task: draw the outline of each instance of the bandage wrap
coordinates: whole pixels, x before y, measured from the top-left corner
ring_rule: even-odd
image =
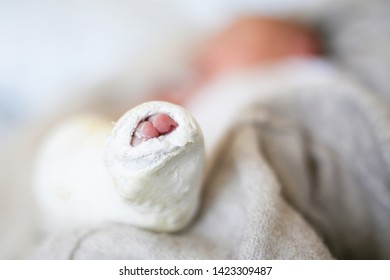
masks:
[[[109,121],[94,115],[84,115],[76,116],[56,126],[46,137],[38,151],[34,176],[35,194],[42,213],[41,220],[44,231],[51,233],[86,226],[100,225],[105,222],[120,222],[155,231],[166,232],[177,231],[188,225],[198,208],[205,163],[203,136],[198,125],[191,115],[181,107],[166,102],[148,102],[133,108],[120,118],[113,128]],[[167,114],[177,125],[171,132],[149,139],[136,146],[132,146],[131,142],[135,130],[140,121],[159,113]]]
[[[198,125],[191,115],[181,107],[165,102],[149,102],[140,105],[131,110],[121,117],[116,124],[108,141],[104,158],[106,166],[113,178],[115,187],[121,198],[131,205],[137,217],[134,223],[141,227],[159,231],[176,231],[186,226],[197,211],[204,169],[204,151],[203,136]],[[171,133],[151,139],[135,147],[130,145],[131,139],[138,123],[149,116],[158,113],[164,113],[170,116],[178,125]]]

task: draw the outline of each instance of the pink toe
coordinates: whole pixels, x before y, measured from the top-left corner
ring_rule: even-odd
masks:
[[[162,113],[161,113],[151,117],[150,120],[152,123],[155,129],[160,133],[167,133],[174,129],[177,125],[175,121],[166,114]]]
[[[146,141],[150,140],[148,139],[159,137],[160,135],[169,133],[177,127],[177,123],[171,118],[166,114],[160,113],[151,116],[144,120],[139,123],[136,128],[131,140],[131,145],[135,147]]]
[[[151,122],[147,121],[143,121],[141,122],[140,122],[136,129],[136,134],[138,137],[147,138],[152,138],[157,137],[160,135],[157,129],[153,126]]]

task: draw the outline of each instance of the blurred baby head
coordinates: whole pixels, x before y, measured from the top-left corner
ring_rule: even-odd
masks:
[[[201,50],[199,55],[195,62],[195,67],[202,79],[208,80],[215,77],[220,74],[232,71],[239,70],[261,65],[267,65],[291,57],[303,57],[315,55],[319,53],[319,45],[318,40],[313,30],[306,26],[296,22],[280,19],[274,19],[263,17],[243,17],[234,22],[224,30],[210,39]]]

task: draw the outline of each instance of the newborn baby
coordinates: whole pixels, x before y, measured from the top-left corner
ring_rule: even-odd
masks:
[[[197,210],[204,169],[204,159],[203,136],[197,123],[184,109],[172,104],[161,102],[149,102],[134,108],[120,118],[113,130],[108,121],[95,116],[79,116],[60,125],[47,137],[38,156],[36,175],[37,197],[45,216],[46,230],[53,231],[107,221],[118,221],[157,231],[175,231],[181,229],[189,223]],[[317,39],[310,29],[299,24],[286,21],[263,18],[243,18],[212,38],[201,50],[193,65],[196,74],[195,82],[179,90],[179,99],[174,100],[175,90],[169,91],[159,98],[185,105],[198,88],[226,73],[262,65],[268,65],[290,57],[316,55],[319,49]],[[107,134],[111,135],[103,152]],[[104,152],[105,163],[100,162]],[[88,212],[83,206],[88,203]]]
[[[37,196],[44,214],[48,231],[108,221],[120,221],[159,231],[174,231],[183,228],[191,219],[197,209],[204,165],[203,136],[197,123],[184,109],[169,103],[150,102],[132,109],[120,119],[113,130],[108,121],[96,116],[79,116],[60,125],[48,136],[38,155],[36,175]],[[287,21],[263,18],[242,18],[210,40],[201,50],[193,65],[196,75],[195,82],[180,90],[180,99],[175,102],[184,105],[198,88],[226,73],[260,65],[267,65],[289,57],[300,56],[311,56],[318,53],[318,44],[314,34],[305,26]],[[169,91],[158,99],[172,100],[174,91]],[[107,147],[103,152],[107,134],[111,134]],[[105,165],[101,160],[104,152]],[[88,212],[83,206],[88,203]]]

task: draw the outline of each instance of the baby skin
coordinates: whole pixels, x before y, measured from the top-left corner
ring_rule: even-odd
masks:
[[[195,68],[200,73],[204,80],[208,80],[214,78],[220,74],[237,70],[250,68],[255,66],[271,64],[287,58],[296,57],[304,57],[313,56],[319,53],[319,44],[315,34],[310,28],[298,23],[280,19],[275,19],[260,17],[248,17],[240,19],[221,32],[214,37],[204,46],[195,62]]]
[[[286,59],[296,57],[311,57],[319,55],[321,51],[319,39],[315,32],[309,27],[299,23],[287,20],[262,17],[244,17],[234,22],[224,30],[210,38],[199,51],[198,55],[194,58],[193,68],[195,75],[193,83],[178,87],[160,90],[154,98],[160,100],[167,101],[185,106],[195,92],[210,81],[226,73],[247,69],[260,66],[268,66]]]
[[[146,141],[147,141],[153,138],[156,138],[162,135],[165,135],[173,131],[177,126],[177,124],[171,117],[164,113],[160,113],[149,116],[144,120],[139,122],[132,137],[130,144],[134,147],[139,145]]]

